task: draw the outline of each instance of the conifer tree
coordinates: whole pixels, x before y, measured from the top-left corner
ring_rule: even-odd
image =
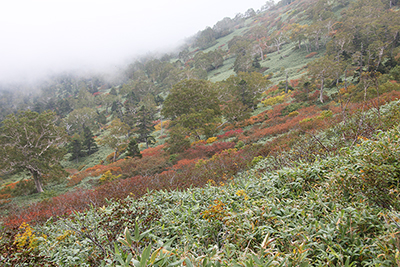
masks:
[[[138,141],[147,143],[146,144],[147,149],[150,141],[155,139],[151,136],[150,135],[152,131],[154,131],[153,115],[152,115],[150,111],[145,108],[145,106],[143,106],[139,109],[138,113],[136,126],[137,130],[135,132],[139,135],[138,140]]]
[[[135,157],[142,158],[142,154],[140,152],[140,148],[139,150],[138,144],[135,138],[132,138],[129,143],[127,149],[127,151],[126,156],[131,157]]]
[[[83,133],[83,140],[82,144],[84,149],[87,151],[87,155],[91,155],[92,154],[98,150],[98,147],[95,140],[94,141],[94,136],[90,128],[86,127],[85,126]]]
[[[82,142],[80,137],[78,134],[74,134],[71,141],[68,145],[67,148],[67,152],[70,153],[71,153],[71,155],[69,159],[71,161],[76,160],[77,164],[79,160],[79,158],[85,156],[85,154],[83,150]]]

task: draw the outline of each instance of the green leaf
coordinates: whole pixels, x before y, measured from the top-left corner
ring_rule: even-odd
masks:
[[[141,266],[146,266],[146,264],[149,259],[151,251],[151,245],[148,245],[144,250],[141,256],[140,263]]]
[[[183,261],[185,262],[187,267],[194,267],[194,266],[191,261],[187,258]]]
[[[182,259],[180,260],[170,264],[169,266],[175,266],[180,265],[183,261],[184,263],[184,259]]]
[[[140,240],[140,236],[138,222],[136,219],[134,233],[134,238],[136,242],[139,242]]]

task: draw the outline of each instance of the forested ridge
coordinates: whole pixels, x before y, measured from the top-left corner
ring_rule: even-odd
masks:
[[[0,84],[0,211],[1,215],[0,256],[2,266],[170,266],[400,266],[400,201],[400,144],[399,140],[400,102],[400,20],[398,2],[393,0],[283,0],[275,4],[270,0],[257,11],[251,9],[233,18],[224,18],[213,26],[200,31],[174,52],[141,57],[115,75],[68,73],[58,74],[34,84]]]

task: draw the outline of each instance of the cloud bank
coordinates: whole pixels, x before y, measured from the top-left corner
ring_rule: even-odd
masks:
[[[4,1],[0,5],[0,82],[40,78],[45,75],[71,70],[103,70],[107,68],[111,70],[136,56],[155,51],[166,51],[180,44],[185,38],[193,35],[207,26],[212,26],[218,21],[226,17],[233,17],[238,13],[245,13],[248,8],[259,9],[267,1],[263,0],[229,1],[225,0],[214,1],[208,0],[199,1],[183,0],[162,1],[158,0],[143,1],[131,0],[55,0],[16,0],[12,1]]]

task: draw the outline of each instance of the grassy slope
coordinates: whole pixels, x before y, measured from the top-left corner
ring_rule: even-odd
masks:
[[[204,188],[168,192],[164,191],[154,192],[139,199],[128,198],[122,202],[114,202],[106,208],[94,209],[54,223],[49,223],[35,228],[38,233],[46,233],[47,237],[40,245],[42,254],[57,262],[63,260],[66,266],[77,264],[85,267],[89,255],[103,255],[89,237],[94,237],[106,247],[110,246],[105,239],[107,234],[118,228],[122,231],[121,220],[113,216],[122,211],[125,217],[125,223],[132,231],[136,217],[140,214],[139,224],[141,231],[152,228],[151,234],[145,236],[152,241],[153,252],[162,244],[171,239],[175,240],[168,249],[174,252],[166,260],[171,263],[180,259],[186,259],[196,265],[209,261],[215,264],[219,262],[224,266],[242,266],[247,263],[247,266],[302,266],[343,266],[350,263],[361,266],[394,266],[398,261],[394,255],[399,248],[395,245],[397,228],[390,218],[394,214],[386,212],[375,206],[370,206],[364,196],[344,197],[337,179],[337,170],[345,169],[357,171],[357,166],[344,154],[307,164],[299,162],[296,168],[285,168],[277,172],[266,173],[261,170],[269,167],[271,158],[267,158],[258,162],[256,166],[222,186],[217,186],[212,181]],[[358,145],[350,149],[356,155],[362,155],[373,149],[381,154],[384,149],[380,142],[390,139],[391,151],[399,151],[398,125],[394,130],[374,137],[375,141],[360,141]],[[383,108],[387,115],[400,106],[398,102],[389,104],[391,109]],[[377,161],[365,160],[369,164],[383,164],[378,156]],[[71,229],[79,229],[84,226],[86,235],[78,230],[71,234]],[[50,250],[56,243],[60,249]],[[114,218],[110,226],[108,218]],[[327,137],[323,142],[330,142]],[[147,211],[141,214],[143,208]],[[73,253],[74,249],[80,253]]]

